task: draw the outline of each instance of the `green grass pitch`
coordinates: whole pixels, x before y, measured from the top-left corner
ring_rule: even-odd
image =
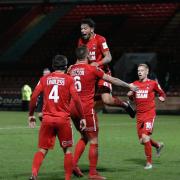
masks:
[[[163,141],[165,145],[160,158],[155,157],[155,150],[153,150],[153,169],[149,170],[144,170],[143,167],[145,163],[145,158],[142,144],[139,146],[135,125],[135,120],[130,119],[127,115],[113,114],[99,114],[100,133],[99,136],[99,158],[98,169],[101,174],[111,180],[179,180],[180,174],[180,116],[171,116],[159,115],[156,119],[154,128],[153,139]],[[27,113],[21,112],[7,112],[1,111],[0,114],[0,179],[7,180],[27,180],[31,173],[31,165],[33,156],[37,149],[37,143],[38,127],[34,129],[29,129],[27,125]],[[54,150],[49,152],[44,161],[39,173],[39,180],[64,180],[63,155],[62,151],[59,147],[58,141],[56,141],[56,145]],[[81,180],[87,179],[88,175],[88,145],[78,165],[86,175]],[[80,135],[74,130],[74,139],[76,143]],[[73,177],[71,178],[76,180],[79,178]]]

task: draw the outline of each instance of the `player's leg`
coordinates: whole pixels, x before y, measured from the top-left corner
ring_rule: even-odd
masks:
[[[64,166],[65,176],[65,180],[70,180],[71,178],[73,167],[73,163],[72,148],[70,147],[65,147],[67,148],[63,148],[64,154]]]
[[[72,173],[73,169],[73,159],[72,150],[73,140],[72,129],[71,124],[69,119],[66,120],[61,122],[62,123],[57,123],[56,127],[58,139],[59,139],[60,145],[62,148],[64,152],[64,164],[65,176],[65,180],[70,180],[71,178]]]
[[[28,179],[32,180],[36,180],[37,178],[40,167],[45,157],[48,152],[48,151],[49,150],[40,148],[38,152],[36,152],[33,159],[32,168],[32,176]]]
[[[98,155],[98,131],[99,133],[98,123],[97,114],[94,113],[93,115],[88,118],[89,122],[90,122],[89,125],[90,128],[86,131],[89,143],[90,143],[89,150],[89,177],[87,178],[92,179],[106,179],[106,178],[100,175],[97,171]]]
[[[151,138],[150,141],[152,146],[156,148],[156,156],[159,157],[160,157],[160,154],[164,146],[164,143],[162,142],[158,142],[154,140]]]
[[[134,118],[135,116],[135,112],[131,106],[130,103],[126,102],[127,101],[122,101],[119,97],[113,96],[111,94],[112,90],[112,86],[111,83],[109,83],[103,80],[99,80],[98,85],[98,89],[96,93],[97,94],[101,94],[101,96],[102,100],[105,105],[121,107],[122,108],[130,115],[130,117]]]
[[[78,141],[75,147],[74,153],[73,166],[73,174],[78,177],[81,177],[85,174],[83,174],[78,166],[78,162],[84,151],[87,144],[88,140],[86,136],[82,134],[80,139]]]
[[[146,158],[146,167],[145,165],[144,169],[151,169],[152,167],[152,146],[150,140],[150,136],[147,135],[143,133],[142,136],[142,142],[144,145],[144,150]]]
[[[52,128],[51,123],[48,123],[42,122],[39,132],[39,143],[38,141],[39,150],[34,156],[32,166],[32,177],[37,178],[40,167],[48,151],[48,149],[52,149],[54,147],[55,139],[56,135],[55,135],[53,127]]]
[[[102,96],[102,100],[104,103],[105,104],[111,106],[115,106],[123,108],[129,115],[132,119],[133,118],[135,117],[135,113],[134,109],[133,109],[128,101],[126,102],[127,101],[123,101],[118,97],[112,96],[111,94],[107,93],[103,93]]]
[[[85,135],[85,134],[80,131],[80,119],[81,117],[79,116],[79,112],[78,112],[74,103],[74,101],[71,101],[70,106],[71,118],[74,125],[77,131],[81,133],[81,138],[80,138],[75,146],[73,161],[73,174],[78,177],[82,177],[83,175],[83,174],[78,166],[78,162],[85,149],[86,145],[88,141],[88,140]]]
[[[89,174],[88,178],[91,179],[101,180],[106,179],[106,178],[100,175],[97,170],[98,156],[98,131],[96,132],[89,132],[88,134],[90,146],[89,149]]]

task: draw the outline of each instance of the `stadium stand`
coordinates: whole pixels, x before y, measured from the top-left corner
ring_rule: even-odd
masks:
[[[179,70],[180,66],[179,60],[180,56],[180,37],[179,33],[180,19],[180,3],[172,3],[106,3],[90,4],[86,3],[76,4],[46,4],[42,7],[45,14],[46,15],[53,10],[60,11],[60,7],[66,9],[67,9],[63,16],[59,16],[59,18],[53,26],[33,44],[18,62],[13,64],[15,67],[19,67],[18,69],[25,67],[26,71],[17,70],[17,72],[11,71],[7,64],[3,65],[7,69],[1,73],[0,80],[1,85],[0,92],[11,92],[10,88],[15,92],[19,92],[19,88],[26,80],[33,87],[38,80],[41,70],[45,67],[50,67],[52,55],[53,56],[58,53],[64,53],[69,59],[71,64],[75,61],[74,56],[74,49],[76,46],[79,35],[79,24],[81,19],[85,17],[91,17],[96,21],[97,25],[96,32],[105,36],[106,37],[113,56],[113,61],[111,64],[112,69],[117,59],[118,59],[125,53],[133,53],[140,52],[144,53],[149,52],[156,52],[158,61],[157,70],[157,75],[160,82],[163,87],[166,85],[165,78],[167,72],[169,72],[169,76],[167,92],[167,96],[180,96],[179,78],[180,74]],[[26,6],[19,8],[18,5],[14,6],[6,5],[8,6],[0,6],[0,21],[5,25],[0,29],[1,34],[0,38],[2,39],[5,33],[12,31],[15,24],[18,20],[25,21],[24,16],[28,13],[32,16],[33,12],[38,12],[34,10],[36,5]],[[116,88],[113,94],[125,95],[126,91],[122,92],[122,89]],[[10,23],[5,23],[4,20],[9,18],[12,11],[14,15],[14,19],[12,18]],[[5,82],[7,77],[11,85],[9,88]],[[4,48],[3,43],[0,41],[0,47]],[[14,40],[16,35],[14,33],[13,38]]]

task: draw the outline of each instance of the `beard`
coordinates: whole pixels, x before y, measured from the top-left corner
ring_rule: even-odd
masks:
[[[82,39],[87,40],[90,38],[90,34],[81,34]]]

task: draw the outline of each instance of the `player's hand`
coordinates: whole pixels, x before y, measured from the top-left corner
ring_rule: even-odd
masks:
[[[129,97],[133,96],[133,91],[128,91],[127,96]]]
[[[98,67],[100,65],[96,62],[92,62],[90,65]]]
[[[80,130],[82,131],[86,129],[86,120],[85,119],[81,119],[80,122]]]
[[[130,89],[131,90],[135,92],[136,90],[137,92],[139,88],[136,86],[132,84],[129,85]]]
[[[29,116],[28,119],[29,127],[31,128],[35,128],[36,124],[36,121],[35,116]]]
[[[158,97],[161,102],[164,102],[165,100],[165,98],[161,96],[159,97]]]

